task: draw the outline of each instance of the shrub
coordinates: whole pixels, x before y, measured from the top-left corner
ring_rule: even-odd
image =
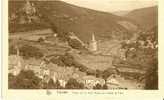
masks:
[[[47,85],[48,90],[49,89],[53,89],[56,88],[55,85],[54,81],[52,80],[54,79],[50,79]]]
[[[16,47],[15,49],[13,45],[10,45],[9,48],[9,55],[16,54]]]
[[[70,78],[67,83],[65,87],[67,89],[83,89],[84,88],[84,84],[78,82],[76,79]]]
[[[54,57],[50,59],[51,62],[60,66],[64,66],[66,65],[62,62],[61,57],[61,56],[57,57]]]
[[[83,49],[84,48],[80,42],[78,40],[74,39],[70,39],[69,38],[68,43],[72,48],[77,49]]]
[[[73,56],[67,53],[64,55],[60,57],[62,58],[60,58],[65,65],[68,66],[73,66],[75,62],[75,60]]]
[[[9,81],[9,88],[16,89],[36,89],[40,88],[40,85],[41,79],[36,76],[35,76],[34,72],[30,70],[26,71],[24,71],[22,70],[18,75],[14,77],[9,74],[9,78],[10,76]]]
[[[9,89],[14,88],[15,88],[16,80],[15,76],[13,74],[9,73],[8,76],[8,85]]]
[[[111,68],[104,70],[102,76],[105,81],[109,76],[111,76],[112,74],[116,74],[116,70],[114,69],[109,69]]]
[[[65,88],[61,86],[59,80],[56,80],[55,84],[55,88],[58,89],[62,89]]]
[[[108,87],[105,83],[102,88],[104,89],[108,89]]]
[[[145,89],[158,89],[158,64],[157,59],[153,62],[152,63],[152,64],[148,69],[145,76],[146,80],[145,81]]]
[[[43,57],[43,53],[40,51],[41,50],[36,47],[28,45],[24,45],[20,48],[20,52],[22,56],[26,59],[31,58],[29,57],[33,57],[37,59]]]
[[[97,69],[96,70],[96,77],[98,78],[102,76],[102,71],[101,71]]]
[[[94,89],[103,89],[101,85],[97,83],[93,88]]]
[[[44,42],[44,40],[41,36],[38,40],[38,42]]]

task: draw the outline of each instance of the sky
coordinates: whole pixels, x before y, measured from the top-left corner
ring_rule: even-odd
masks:
[[[64,1],[68,3],[83,7],[92,9],[97,10],[108,12],[124,11],[127,11],[140,8],[148,7],[152,6],[157,5],[158,1],[157,3],[157,0],[61,0]]]

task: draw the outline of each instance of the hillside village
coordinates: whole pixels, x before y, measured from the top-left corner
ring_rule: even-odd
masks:
[[[145,32],[140,32],[141,35],[133,36],[134,38],[119,40],[121,39],[102,39],[98,37],[97,33],[93,32],[88,35],[89,41],[85,41],[77,36],[75,32],[69,31],[62,35],[50,28],[45,27],[45,29],[33,30],[22,32],[16,32],[10,33],[9,40],[9,88],[17,88],[15,89],[24,88],[37,88],[41,89],[45,88],[50,89],[144,89],[146,80],[145,77],[149,66],[153,58],[154,62],[157,58],[158,43],[156,35],[157,33],[155,29]],[[41,24],[40,23],[42,16],[38,11],[34,3],[29,2],[31,1],[26,1],[23,7],[18,12],[14,13],[9,16],[9,21],[11,24],[18,23],[21,25],[37,23]],[[19,86],[16,82],[23,81]],[[21,15],[17,14],[21,12]]]

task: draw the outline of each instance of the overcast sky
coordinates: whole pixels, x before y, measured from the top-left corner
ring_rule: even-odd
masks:
[[[102,11],[111,12],[120,11],[120,10],[122,11],[127,10],[131,10],[139,8],[148,7],[152,6],[157,5],[157,1],[155,0],[61,0],[78,6],[79,6],[93,9]]]

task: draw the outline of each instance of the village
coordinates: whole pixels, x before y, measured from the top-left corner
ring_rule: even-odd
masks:
[[[24,59],[20,56],[20,52],[18,48],[17,47],[17,51],[16,55],[13,55],[9,57],[9,69],[10,67],[9,72],[16,76],[17,75],[19,74],[21,70],[33,70],[38,77],[47,82],[48,82],[50,78],[54,80],[52,81],[56,82],[58,79],[62,87],[65,87],[66,84],[69,79],[69,78],[73,78],[78,80],[78,82],[80,82],[86,85],[86,87],[91,89],[97,84],[101,84],[103,86],[105,84],[105,80],[100,78],[96,78],[96,77],[90,75],[86,75],[86,73],[79,71],[78,68],[70,67],[65,66],[64,68],[59,66],[56,64],[51,63],[47,64],[46,59],[47,58],[43,58],[43,60],[36,60],[35,58],[31,58],[28,60],[22,60]],[[92,41],[91,41],[89,49],[93,52],[97,51],[97,46],[96,41],[94,35],[92,37]],[[111,80],[109,79],[108,81],[114,81],[111,83],[117,86],[118,84],[118,82],[114,79],[111,78]],[[11,64],[10,62],[11,60]]]
[[[59,82],[60,86],[64,89],[69,89],[65,87],[67,87],[70,79],[75,79],[77,82],[77,84],[82,84],[80,88],[74,88],[77,89],[144,89],[144,83],[130,76],[129,75],[127,79],[122,73],[135,73],[139,74],[140,79],[146,72],[139,67],[134,68],[129,66],[127,67],[113,63],[116,59],[120,62],[125,62],[129,60],[126,54],[126,51],[133,52],[137,51],[134,45],[129,48],[127,46],[133,44],[139,44],[139,47],[144,49],[150,48],[154,50],[158,48],[156,41],[151,42],[151,39],[147,39],[146,41],[133,39],[129,40],[122,40],[124,41],[114,40],[107,41],[99,40],[96,36],[94,32],[90,37],[89,43],[84,42],[76,36],[74,32],[67,32],[68,36],[66,37],[68,41],[64,42],[60,40],[57,33],[55,33],[50,29],[46,29],[44,30],[33,31],[25,32],[21,32],[18,34],[12,34],[9,38],[9,42],[12,41],[12,45],[16,53],[9,54],[9,73],[16,77],[19,76],[22,71],[33,71],[35,75],[41,80],[41,84],[45,83],[48,84],[52,79],[54,83]],[[30,23],[33,21],[39,21],[38,15],[36,13],[35,5],[27,0],[23,9],[22,10],[29,16],[23,16],[17,21],[21,24]],[[40,50],[44,51],[42,57],[37,58],[32,54],[31,58],[28,54],[25,55],[21,48],[26,45],[30,45],[27,47],[29,50],[28,52],[32,52],[34,51],[29,49],[33,47],[39,48],[38,51]],[[16,14],[12,14],[9,19],[11,21],[17,18]],[[125,46],[123,49],[121,43],[125,43]],[[29,56],[28,59],[25,59],[24,56]],[[43,88],[42,86],[39,88]],[[147,45],[144,44],[147,43]],[[23,50],[26,51],[26,49]]]

